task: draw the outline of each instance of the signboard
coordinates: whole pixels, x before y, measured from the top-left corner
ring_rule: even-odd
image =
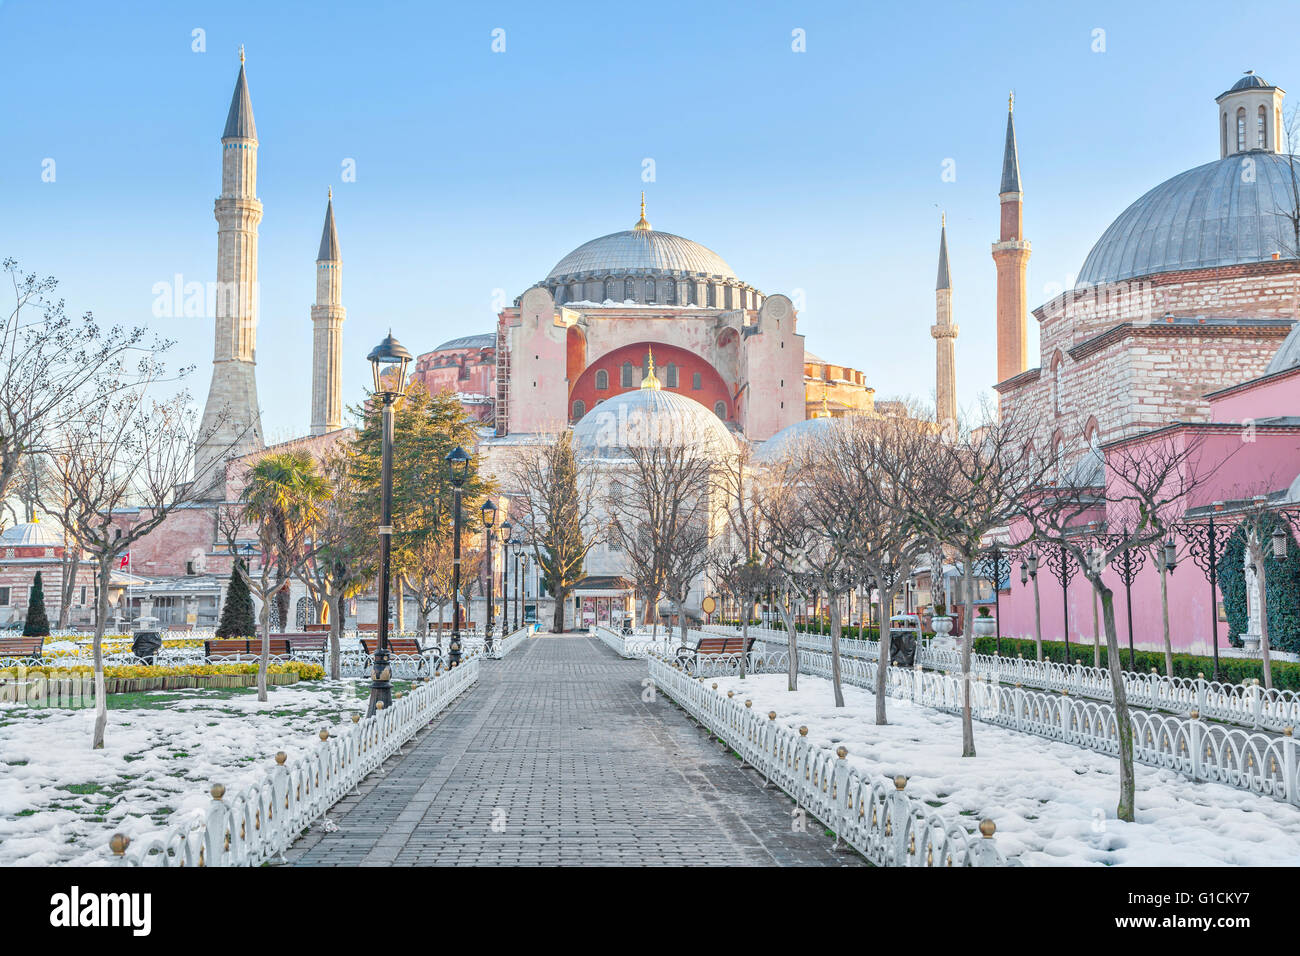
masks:
[[[702,610],[707,614],[712,614],[716,610],[717,602],[713,596],[706,596],[702,602]]]

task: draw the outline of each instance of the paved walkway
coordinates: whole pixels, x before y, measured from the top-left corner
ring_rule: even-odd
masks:
[[[319,824],[287,853],[290,862],[302,865],[863,865],[855,854],[831,851],[832,840],[815,820],[809,819],[806,832],[793,832],[790,800],[740,763],[664,697],[648,703],[641,700],[645,663],[621,659],[601,643],[585,636],[541,636],[528,640],[501,662],[484,660],[481,681],[393,759],[329,813],[339,830],[325,834]]]

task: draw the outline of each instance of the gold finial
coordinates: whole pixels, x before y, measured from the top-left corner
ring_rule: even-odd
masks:
[[[941,212],[941,229],[946,228],[946,212]]]
[[[645,216],[645,195],[643,190],[641,194],[640,218],[634,227],[634,231],[651,231],[652,228]]]
[[[647,356],[647,372],[641,384],[641,389],[659,390],[661,386],[654,373],[654,366],[652,349],[649,349]]]
[[[332,202],[332,185],[327,187],[327,194],[328,200]]]
[[[245,61],[245,56],[244,47],[241,43],[240,47],[239,56],[241,64],[241,68],[243,66]]]
[[[1008,107],[1008,112],[1013,112],[1014,100],[1014,92],[1013,90],[1009,92]]]
[[[827,387],[824,381],[822,387],[821,403],[820,408],[813,413],[812,418],[828,418],[832,417],[828,407],[827,396]]]

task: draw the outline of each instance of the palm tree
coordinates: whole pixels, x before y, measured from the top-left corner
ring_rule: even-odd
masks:
[[[262,635],[262,648],[258,676],[259,700],[266,701],[266,675],[270,643],[270,609],[272,599],[279,605],[282,631],[287,617],[288,591],[292,576],[310,557],[314,547],[313,533],[324,517],[324,505],[333,494],[332,486],[318,470],[315,459],[305,451],[288,451],[269,454],[257,460],[248,473],[242,496],[244,520],[257,525],[263,556],[260,587],[249,583],[258,590],[262,603],[259,617]],[[274,584],[270,579],[272,567],[276,571]]]

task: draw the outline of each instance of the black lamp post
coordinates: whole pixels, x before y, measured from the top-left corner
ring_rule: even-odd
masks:
[[[503,638],[510,627],[510,590],[511,556],[510,548],[512,544],[511,535],[513,526],[509,520],[505,520],[501,527],[501,535],[503,550],[502,590],[503,600],[503,614],[502,618],[503,632]]]
[[[1207,577],[1210,589],[1211,629],[1210,634],[1214,665],[1213,679],[1217,682],[1222,680],[1218,641],[1218,594],[1217,565],[1225,550],[1229,535],[1219,534],[1223,529],[1222,523],[1216,523],[1214,516],[1224,508],[1224,501],[1215,501],[1205,523],[1191,521],[1183,523],[1180,530],[1195,563]],[[1172,539],[1166,546],[1166,557],[1171,549]],[[1172,570],[1172,566],[1167,562],[1167,566]]]
[[[367,715],[373,714],[379,706],[391,706],[391,670],[389,664],[389,614],[390,560],[392,525],[392,457],[394,404],[404,393],[407,367],[412,358],[411,354],[390,333],[367,357],[373,367],[374,397],[382,403],[381,517],[378,530],[380,549],[378,609],[378,636]]]
[[[1077,569],[1074,560],[1063,544],[1056,550],[1047,551],[1049,566],[1062,588],[1063,606],[1063,635],[1065,655],[1063,660],[1068,666],[1070,662],[1069,637],[1068,587]]]
[[[528,555],[521,550],[516,553],[515,576],[515,592],[514,625],[517,630],[523,623],[522,591],[521,582],[526,579],[525,570],[528,563]],[[516,539],[515,543],[517,547],[522,547],[523,539]]]
[[[1010,558],[1002,549],[999,543],[995,542],[986,552],[986,557],[981,561],[980,571],[992,579],[995,601],[995,654],[1000,657],[1000,583],[1004,575],[1009,579],[1011,573],[1010,566]],[[1024,573],[1022,564],[1022,579]]]
[[[489,654],[492,650],[492,639],[494,624],[494,603],[493,585],[495,576],[492,552],[493,530],[497,509],[490,498],[485,500],[481,508],[481,512],[486,542],[487,578],[485,647]]]
[[[453,630],[449,648],[449,662],[452,667],[457,666],[461,659],[460,623],[460,577],[461,561],[460,546],[461,524],[461,496],[467,476],[470,456],[458,445],[445,459],[447,463],[453,487],[454,508],[453,525]]]
[[[1129,669],[1133,671],[1135,657],[1133,631],[1132,596],[1131,587],[1137,575],[1145,564],[1148,552],[1128,547],[1120,555],[1115,566],[1125,587],[1129,651]],[[1122,532],[1124,541],[1129,537],[1126,529]]]

